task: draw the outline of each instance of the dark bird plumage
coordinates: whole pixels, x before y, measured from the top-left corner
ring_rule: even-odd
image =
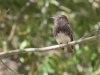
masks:
[[[53,17],[54,23],[53,34],[55,38],[58,43],[58,44],[62,44],[67,43],[71,41],[73,41],[72,28],[68,21],[67,17],[64,15],[57,15],[59,16],[51,17],[52,19]],[[67,46],[67,48],[68,52],[72,53],[73,51],[73,46]],[[63,47],[62,49],[64,49]]]

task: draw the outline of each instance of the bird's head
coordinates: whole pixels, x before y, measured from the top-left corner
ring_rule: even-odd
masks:
[[[58,16],[50,17],[50,18],[54,20],[60,19],[64,19],[68,20],[66,16],[64,15],[56,15]]]
[[[68,22],[68,20],[66,16],[64,15],[56,15],[58,16],[50,17],[50,18],[54,20],[54,23],[64,22]]]

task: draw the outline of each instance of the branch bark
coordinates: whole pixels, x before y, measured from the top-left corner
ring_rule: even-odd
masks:
[[[24,53],[31,52],[40,52],[52,50],[57,49],[61,47],[67,46],[71,45],[69,46],[73,45],[87,42],[95,40],[99,40],[97,39],[100,38],[100,35],[96,36],[94,36],[82,39],[81,39],[74,41],[67,43],[69,44],[64,44],[51,46],[40,48],[30,48],[19,50],[21,49],[6,51],[8,52],[2,52],[0,53],[0,57],[7,56],[11,55]]]

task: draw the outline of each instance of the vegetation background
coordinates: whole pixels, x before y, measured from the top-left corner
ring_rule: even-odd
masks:
[[[97,29],[100,22],[100,0],[0,0],[0,52],[4,51],[11,50],[29,48],[39,48],[53,45],[57,44],[52,34],[53,22],[49,17],[54,16],[58,14],[63,14],[67,16],[73,28],[73,32],[74,38],[75,40],[79,39],[84,36]],[[70,58],[68,53],[61,50],[56,50],[44,52],[36,52],[32,53],[32,52],[16,55],[8,56],[9,57],[4,57],[3,60],[6,64],[7,65],[15,71],[16,71],[22,74],[29,75],[100,75],[100,40],[98,39],[94,41],[76,45],[74,47],[74,53],[73,53],[71,58]],[[11,73],[1,62],[0,67],[0,75],[12,75],[12,71]],[[95,33],[91,35],[95,35],[97,33]],[[5,11],[9,10],[7,13]]]

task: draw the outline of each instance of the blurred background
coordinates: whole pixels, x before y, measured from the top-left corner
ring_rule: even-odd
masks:
[[[100,23],[100,0],[0,0],[0,52],[18,49],[31,48],[39,48],[48,46],[55,45],[57,44],[52,34],[53,22],[53,21],[49,18],[58,14],[63,14],[67,16],[69,20],[71,25],[72,25],[74,38],[76,40],[94,31],[98,28],[98,24]],[[6,56],[2,58],[5,63],[11,68],[15,71],[16,71],[22,74],[29,75],[100,75],[100,41],[98,38],[97,40],[81,44],[75,45],[74,48],[74,53],[73,53],[71,58],[70,59],[70,54],[59,49],[60,50],[55,50],[43,52],[32,52],[20,54],[16,55]],[[13,73],[6,68],[1,62],[0,64],[0,75],[12,75]],[[95,33],[91,35],[95,35],[97,33]]]

